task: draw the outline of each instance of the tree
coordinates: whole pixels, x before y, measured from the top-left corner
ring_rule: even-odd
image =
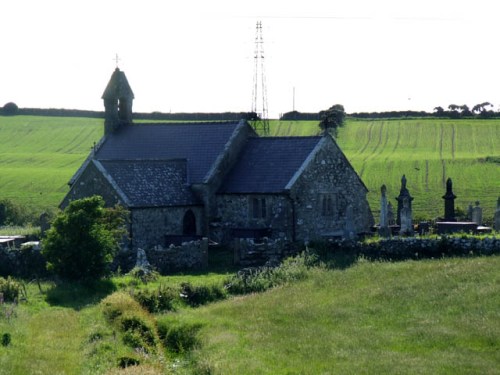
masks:
[[[434,110],[435,111],[437,116],[441,117],[444,116],[445,111],[444,110],[441,106],[437,106],[439,107],[435,107]]]
[[[343,105],[337,104],[329,108],[328,110],[320,112],[320,116],[321,120],[319,125],[322,130],[326,131],[333,130],[335,136],[338,128],[344,125],[345,117],[345,111]]]
[[[13,102],[9,102],[5,104],[2,110],[2,113],[7,116],[16,115],[19,109],[18,106],[14,103]]]
[[[56,217],[43,242],[43,248],[42,252],[47,262],[48,269],[65,279],[74,280],[87,280],[104,277],[108,271],[108,266],[112,261],[119,247],[119,241],[123,238],[126,210],[118,206],[112,209],[104,207],[104,200],[99,195],[71,202],[65,210]]]

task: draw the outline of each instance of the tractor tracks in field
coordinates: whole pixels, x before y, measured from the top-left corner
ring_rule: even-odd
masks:
[[[372,138],[372,134],[374,123],[374,121],[371,121],[370,125],[369,123],[368,134],[368,138],[366,142],[363,146],[359,152],[359,154],[363,154],[366,149],[370,143]]]
[[[442,122],[440,125],[440,133],[439,150],[439,154],[442,166],[442,184],[443,188],[445,186],[446,174],[446,163],[443,157],[443,152],[444,132],[444,128]]]
[[[452,124],[452,140],[451,138],[452,146],[452,158],[454,161],[455,157],[456,139],[455,136],[456,131],[455,130],[455,126],[456,125]]]

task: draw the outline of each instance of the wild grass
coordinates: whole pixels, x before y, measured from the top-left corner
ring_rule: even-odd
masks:
[[[471,373],[496,374],[500,364],[498,353],[500,346],[500,277],[497,271],[500,261],[499,256],[467,259],[447,259],[415,262],[411,261],[397,263],[361,262],[345,270],[316,269],[307,280],[259,294],[242,297],[194,310],[178,312],[177,320],[203,321],[200,333],[201,347],[195,351],[194,360],[197,371],[214,374],[402,374],[431,373],[467,374]]]
[[[291,264],[288,282],[261,293],[238,296],[195,308],[180,303],[175,311],[151,315],[130,298],[131,292],[161,286],[178,289],[184,280],[196,285],[220,283],[227,279],[227,274],[165,276],[145,285],[130,283],[130,276],[120,276],[92,285],[25,282],[27,301],[14,306],[12,316],[7,320],[0,305],[0,336],[7,333],[11,339],[9,346],[0,346],[0,374],[96,374],[117,373],[119,363],[138,359],[141,365],[129,368],[122,373],[164,373],[259,374],[432,373],[471,373],[494,374],[500,364],[498,353],[500,346],[500,276],[498,272],[500,256],[400,262],[370,262],[361,258],[346,265],[339,260],[332,268],[316,267],[298,272]],[[134,350],[129,345],[140,341],[137,332],[152,332],[156,348],[165,347],[167,351],[149,349],[150,353]],[[154,333],[154,318],[159,336]]]

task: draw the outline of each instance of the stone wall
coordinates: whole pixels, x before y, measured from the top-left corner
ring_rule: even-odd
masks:
[[[133,209],[131,211],[131,249],[143,248],[145,249],[157,246],[166,246],[165,239],[165,235],[183,235],[183,219],[185,214],[188,210],[192,210],[196,218],[197,235],[206,235],[203,231],[204,209],[200,206],[191,206],[189,207],[176,207]]]
[[[342,251],[350,254],[354,256],[364,256],[370,259],[405,260],[407,259],[440,258],[446,256],[490,255],[495,254],[500,254],[500,237],[475,237],[471,236],[455,237],[442,236],[435,238],[422,238],[416,237],[385,239],[376,242],[368,243],[360,243],[345,241],[340,241],[332,242],[327,245],[328,251],[333,252]]]
[[[48,275],[48,271],[46,269],[46,263],[45,259],[39,250],[32,247],[28,247],[21,249],[16,248],[14,249],[0,248],[0,276],[4,277],[9,276],[20,277],[28,279],[35,277],[44,277]]]
[[[339,148],[331,138],[324,137],[322,146],[313,156],[291,188],[291,195],[295,201],[296,233],[296,240],[312,240],[327,237],[344,235],[346,224],[352,225],[354,232],[368,232],[374,221],[366,198],[367,190],[354,170]],[[347,219],[347,212],[349,204],[352,209],[352,217]],[[331,199],[328,203],[331,207],[325,211],[325,199]],[[349,219],[350,223],[345,222]]]
[[[87,168],[84,169],[82,173],[72,186],[70,191],[60,205],[63,210],[68,205],[70,201],[89,197],[97,194],[101,195],[109,208],[117,204],[123,204],[122,200],[116,193],[116,192],[107,180],[103,176],[91,160]]]
[[[172,245],[168,247],[156,246],[145,250],[148,261],[154,269],[164,275],[175,272],[182,271],[203,270],[207,268],[208,264],[208,239],[204,238],[198,241],[193,241],[184,243],[180,246],[174,246]],[[124,272],[128,272],[135,266],[137,258],[137,252],[133,250],[123,250],[117,256],[113,265],[115,270],[119,267]]]
[[[211,238],[219,242],[227,243],[232,240],[231,230],[235,228],[271,228],[272,231],[269,237],[275,239],[287,240],[292,241],[293,227],[291,204],[289,198],[284,195],[260,194],[247,195],[231,194],[217,195],[217,212],[218,220],[212,223],[211,234]],[[252,199],[256,199],[265,200],[266,208],[266,217],[254,218],[252,214]]]
[[[231,243],[234,253],[234,264],[242,267],[259,266],[266,264],[276,265],[284,258],[297,254],[302,246],[297,246],[287,241],[279,239],[274,240],[265,238],[261,241],[255,241],[252,239],[235,238]]]

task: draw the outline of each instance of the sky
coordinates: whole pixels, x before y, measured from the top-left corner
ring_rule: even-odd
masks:
[[[451,104],[474,106],[488,100],[498,111],[500,104],[500,24],[498,18],[500,3],[496,0],[286,0],[211,0],[140,0],[17,0],[2,3],[0,17],[0,107],[11,100],[21,107],[103,110],[101,96],[116,65],[115,56],[119,56],[118,67],[124,71],[135,95],[134,112],[194,112],[251,111],[252,103],[256,23],[261,20],[268,110],[271,119],[294,109],[301,112],[316,112],[341,103],[348,113],[373,111],[414,110],[432,111],[437,105],[446,108]]]

